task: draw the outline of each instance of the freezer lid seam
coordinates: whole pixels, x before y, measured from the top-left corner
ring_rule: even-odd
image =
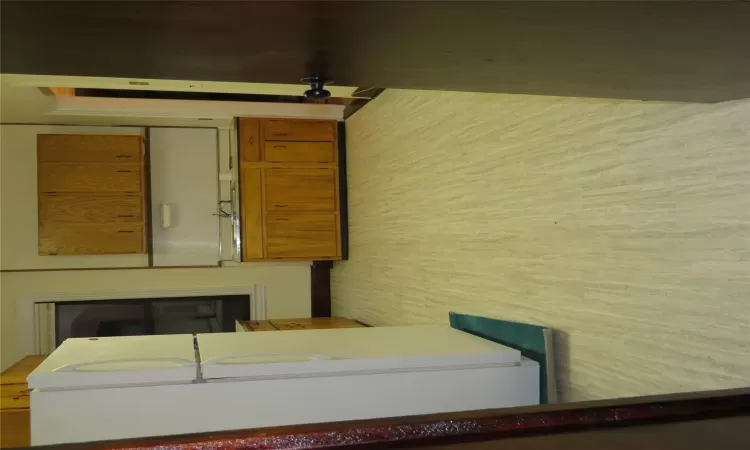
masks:
[[[206,383],[206,381],[203,377],[202,371],[200,351],[199,346],[197,334],[193,334],[193,342],[194,350],[196,365],[196,377],[193,383]]]

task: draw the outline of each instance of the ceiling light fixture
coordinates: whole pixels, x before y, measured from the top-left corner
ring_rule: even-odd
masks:
[[[323,76],[310,76],[312,77],[303,78],[302,81],[310,84],[311,89],[304,92],[304,97],[308,99],[319,100],[327,99],[331,96],[331,92],[324,89],[326,83],[332,84],[334,80],[330,80]]]

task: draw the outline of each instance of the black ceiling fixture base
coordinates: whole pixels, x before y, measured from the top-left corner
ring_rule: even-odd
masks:
[[[327,77],[323,76],[314,76],[310,77],[304,78],[301,81],[309,83],[311,88],[304,92],[304,97],[308,99],[317,100],[322,100],[327,99],[331,96],[331,92],[324,89],[326,83],[332,83],[332,80],[327,79]]]

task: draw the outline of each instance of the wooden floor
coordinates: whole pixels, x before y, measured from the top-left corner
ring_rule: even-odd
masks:
[[[30,424],[29,391],[26,380],[27,376],[44,360],[46,356],[28,356],[8,369],[0,375],[0,448],[30,447]]]

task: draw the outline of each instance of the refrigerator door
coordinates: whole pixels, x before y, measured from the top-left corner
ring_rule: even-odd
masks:
[[[218,203],[219,197],[217,130],[206,128],[149,128],[151,185],[153,256],[153,266],[216,266],[220,258]]]
[[[396,371],[439,370],[446,368],[467,368],[487,366],[520,365],[521,355],[517,350],[453,329],[449,326],[432,326],[382,327],[344,329],[202,334],[198,335],[202,374],[205,379],[236,378],[291,378],[315,374],[375,373]]]
[[[197,369],[195,354],[194,340],[192,335],[158,335],[154,336],[139,336],[84,338],[69,338],[27,377],[29,388],[40,389],[55,388],[72,389],[105,386],[176,383],[190,383],[196,379]]]

